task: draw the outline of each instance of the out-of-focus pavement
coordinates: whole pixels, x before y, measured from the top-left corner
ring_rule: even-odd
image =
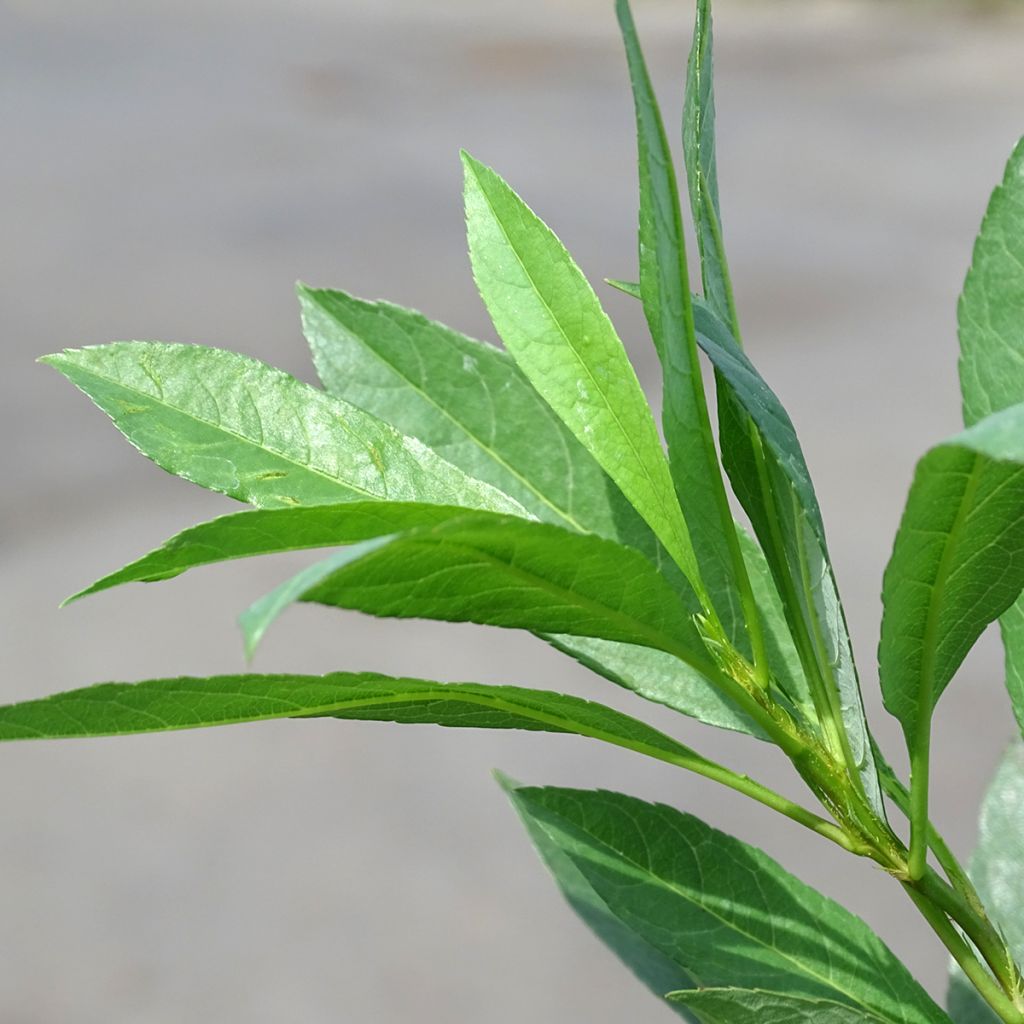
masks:
[[[291,288],[296,277],[406,303],[478,335],[493,336],[469,278],[462,229],[458,146],[495,165],[560,233],[593,279],[633,273],[635,206],[631,107],[609,3],[561,0],[504,2],[28,2],[0,4],[0,147],[3,488],[0,492],[0,698],[12,700],[101,680],[241,669],[234,614],[302,561],[288,558],[204,570],[158,587],[130,587],[57,612],[58,599],[187,525],[232,506],[164,475],[129,448],[82,396],[32,359],[55,348],[127,337],[195,341],[243,350],[310,378]],[[936,993],[943,988],[944,958],[889,880],[706,783],[576,740],[351,723],[291,722],[165,736],[0,748],[0,1018],[5,1024],[219,1022],[577,1021],[670,1020],[564,909],[488,773],[495,765],[526,781],[602,785],[672,802],[755,841],[869,919]],[[874,718],[895,751],[900,744],[874,693],[879,581],[916,455],[958,426],[953,305],[987,196],[1024,124],[1024,20],[852,4],[720,2],[717,29],[721,180],[726,225],[749,349],[791,409],[815,473]],[[253,667],[316,672],[347,667],[572,689],[630,707],[615,691],[521,635],[463,627],[387,623],[304,607],[285,616]],[[975,801],[1013,726],[1001,691],[999,650],[991,637],[944,700],[938,719],[935,809],[958,851],[970,849]],[[649,2],[638,11],[670,112],[688,42],[690,4]],[[696,745],[796,792],[784,765],[759,745],[671,719],[652,707],[650,717]],[[649,386],[657,380],[638,312],[624,296],[605,295]]]

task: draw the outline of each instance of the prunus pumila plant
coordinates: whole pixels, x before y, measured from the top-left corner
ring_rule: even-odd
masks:
[[[905,785],[887,763],[866,722],[855,663],[814,487],[792,421],[745,349],[723,239],[716,171],[710,2],[699,0],[682,116],[686,205],[627,1],[616,3],[635,101],[639,179],[639,281],[609,282],[640,300],[663,373],[661,433],[602,303],[553,232],[491,168],[464,153],[466,219],[473,276],[505,349],[479,342],[397,305],[301,285],[301,317],[323,390],[244,356],[194,345],[122,342],[48,355],[45,360],[91,398],[135,447],[166,470],[251,507],[191,528],[76,594],[73,600],[133,581],[157,582],[209,563],[299,549],[335,549],[252,605],[240,619],[250,651],[283,608],[301,600],[388,617],[468,622],[527,631],[637,697],[778,747],[807,788],[798,803],[635,718],[592,701],[545,690],[340,672],[319,676],[245,674],[108,683],[0,707],[0,741],[118,735],[284,718],[326,717],[575,734],[709,778],[779,813],[811,843],[831,843],[883,870],[952,959],[948,1011],[940,1008],[868,926],[757,850],[680,810],[613,793],[501,783],[569,904],[646,985],[683,1019],[711,1024],[927,1024],[1024,1023],[1024,744],[1008,750],[982,806],[980,841],[968,871],[930,822],[931,721],[937,702],[986,626],[998,620],[1005,645],[1008,699],[1024,727],[1024,144],[1017,147],[987,209],[958,308],[964,428],[919,459],[885,574],[878,660],[884,704],[903,729],[912,770]],[[695,235],[701,280],[688,279],[683,205]],[[704,389],[702,357],[714,372],[714,395]]]

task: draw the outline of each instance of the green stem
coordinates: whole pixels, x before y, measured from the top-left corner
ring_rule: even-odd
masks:
[[[975,956],[967,943],[942,911],[925,896],[908,883],[904,883],[905,891],[982,997],[1004,1024],[1024,1024],[1024,1016]]]
[[[912,880],[919,880],[924,876],[929,844],[929,816],[928,812],[930,761],[930,715],[921,715],[911,754],[910,802],[910,823],[911,831],[908,867],[909,875]]]

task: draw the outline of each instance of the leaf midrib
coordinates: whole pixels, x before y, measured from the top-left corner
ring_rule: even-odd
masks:
[[[523,272],[529,281],[535,294],[547,312],[550,319],[565,340],[568,348],[603,400],[604,406],[611,414],[620,434],[626,441],[645,477],[652,488],[673,535],[673,547],[682,547],[673,557],[685,554],[690,545],[677,536],[682,515],[677,503],[674,510],[668,505],[665,493],[666,487],[658,486],[651,473],[651,468],[638,449],[630,432],[625,430],[616,410],[594,376],[587,363],[580,355],[562,324],[538,287],[537,282],[526,266],[474,168],[473,172],[480,193],[491,212],[494,222],[498,226]],[[695,559],[685,557],[686,570],[691,573],[696,569]],[[667,471],[667,463],[662,452],[662,459]]]
[[[609,851],[613,856],[630,865],[641,879],[650,881],[696,907],[728,929],[749,940],[754,944],[772,952],[796,968],[798,973],[802,973],[851,999],[852,1005],[873,1014],[875,1010],[860,998],[833,980],[826,977],[779,948],[768,944],[763,939],[751,934],[734,922],[723,917],[709,906],[698,901],[685,889],[668,879],[660,876],[578,824],[570,823],[572,828],[577,828],[595,844]]]
[[[378,350],[368,345],[334,315],[328,313],[345,331],[358,341],[362,347],[390,369],[414,391],[445,418],[462,431],[465,436],[475,443],[522,485],[567,523],[581,532],[587,532],[586,528],[569,512],[561,508],[547,496],[530,480],[508,462],[497,450],[489,445],[464,423],[453,415],[451,411],[437,402],[429,393],[416,383],[392,361],[388,359]],[[388,317],[389,322],[393,324],[408,337],[405,327]],[[377,315],[384,315],[377,306]],[[567,451],[567,463],[569,458]]]

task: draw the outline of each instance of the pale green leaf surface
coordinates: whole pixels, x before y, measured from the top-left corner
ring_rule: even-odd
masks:
[[[730,638],[743,647],[747,646],[733,559],[727,532],[733,525],[724,493],[704,395],[694,329],[682,219],[672,155],[627,0],[618,0],[616,10],[626,49],[635,106],[638,142],[640,295],[648,325],[662,365],[663,391],[662,421],[674,485],[709,596]]]
[[[613,538],[618,532],[606,475],[530,384],[507,353],[461,334],[414,311],[381,302],[366,302],[342,292],[299,287],[303,326],[320,377],[327,391],[387,422],[409,436],[415,437],[457,467],[515,497],[527,510],[540,519]]]
[[[901,723],[912,746],[918,730],[927,724],[937,701],[982,631],[1014,602],[1024,586],[1024,407],[1024,403],[994,414],[925,454],[918,464],[883,583],[883,616],[878,658],[885,706]]]
[[[289,580],[279,589],[287,601],[268,595],[242,618],[247,636],[264,631],[271,620],[291,600],[310,601],[387,617],[436,619],[602,638],[663,649],[713,672],[697,630],[678,597],[642,555],[607,540],[517,518],[475,512],[432,528],[415,529],[394,537],[354,561],[336,567],[344,552],[305,571],[300,583],[318,576],[316,584],[304,587]]]
[[[324,717],[495,729],[507,728],[572,733],[601,739],[633,749],[647,749],[670,758],[696,757],[689,750],[640,721],[597,703],[553,692],[467,683],[441,683],[369,673],[333,673],[322,676],[278,675],[232,675],[211,677],[158,679],[135,683],[106,683],[0,707],[0,741],[107,736],[188,729],[282,718]]]
[[[495,172],[464,154],[466,211],[470,254],[476,283],[502,341],[530,382],[617,485],[648,524],[696,588],[700,587],[696,560],[652,414],[623,346],[593,291],[561,243]]]
[[[894,1019],[863,1008],[855,1008],[831,1000],[817,999],[777,992],[736,988],[706,988],[669,994],[669,1000],[675,1004],[685,1005],[698,1014],[701,1024],[887,1024]],[[937,1016],[936,1020],[949,1020]]]
[[[426,502],[526,514],[511,497],[449,464],[416,439],[404,436],[382,421],[256,360],[232,353],[198,346],[142,342],[122,342],[50,355],[43,360],[56,368],[98,404],[132,444],[161,467],[192,482],[259,507],[287,507],[369,499]]]
[[[1003,758],[983,800],[980,814],[978,843],[969,865],[969,874],[993,921],[1003,934],[1011,951],[1020,963],[1024,962],[1024,872],[1020,869],[1024,861],[1024,744],[1016,739]],[[955,963],[952,967],[948,999],[949,1012],[956,1024],[997,1024],[998,1020]]]
[[[347,545],[417,527],[433,525],[467,514],[465,508],[419,503],[353,501],[339,505],[320,505],[297,508],[256,510],[226,515],[184,530],[142,557],[97,581],[73,596],[70,601],[130,582],[154,582],[169,579],[196,567],[237,559],[290,551]]]
[[[761,729],[713,686],[701,672],[672,655],[660,650],[596,638],[542,633],[542,638],[592,671],[650,701],[661,704],[709,725],[747,734],[759,739],[766,739]]]
[[[519,816],[535,848],[568,904],[591,930],[635,975],[653,994],[663,1000],[668,992],[693,985],[694,979],[670,958],[666,956],[613,914],[571,859],[533,816],[517,795],[518,785],[498,772],[497,778]],[[668,1004],[684,1020],[699,1024],[681,1003]]]
[[[551,840],[570,859],[612,915],[692,977],[694,986],[758,988],[806,998],[830,1000],[899,1024],[946,1021],[943,1014],[890,951],[861,920],[784,871],[765,854],[676,810],[612,793],[574,790],[519,788],[515,797]]]
[[[958,323],[961,354],[959,364],[964,420],[968,426],[991,413],[1024,401],[1024,264],[1024,140],[1020,140],[1009,159],[1002,182],[993,192],[974,249],[972,261],[958,306]],[[1006,654],[1006,680],[1019,726],[1024,734],[1024,597],[1020,598],[1001,616],[1000,623]]]

